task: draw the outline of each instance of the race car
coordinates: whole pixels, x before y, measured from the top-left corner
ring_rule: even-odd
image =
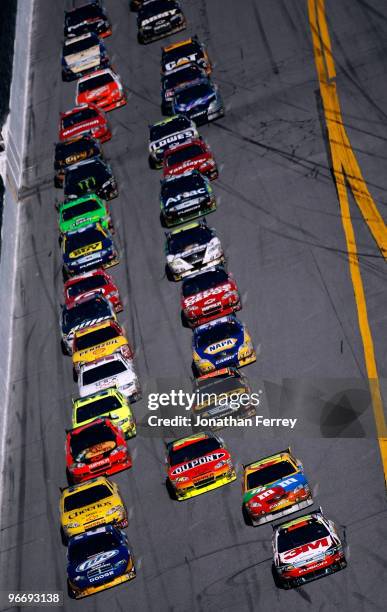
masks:
[[[301,586],[308,582],[344,569],[347,565],[343,545],[334,522],[325,517],[321,509],[286,523],[273,526],[274,533],[272,541],[274,560],[274,570],[277,583],[283,588],[287,589]]]
[[[106,320],[118,320],[110,302],[102,296],[98,295],[96,296],[85,296],[83,300],[70,306],[63,306],[60,317],[61,339],[62,349],[63,353],[71,355],[74,335],[75,331],[94,325]]]
[[[203,432],[180,439],[167,444],[167,483],[177,500],[181,501],[201,494],[229,483],[236,479],[236,474],[230,454],[226,448],[222,439],[217,435],[211,432]]]
[[[74,138],[80,135],[89,134],[98,140],[102,143],[111,139],[112,135],[105,115],[95,104],[82,104],[70,110],[60,114],[59,135],[59,140],[63,142]]]
[[[244,419],[255,415],[256,411],[251,401],[251,390],[247,378],[236,368],[224,368],[199,377],[193,381],[193,392],[197,399],[196,403],[192,406],[192,412],[195,417],[196,422],[202,419],[222,419],[225,417],[232,416]]]
[[[126,508],[120,494],[118,485],[101,476],[85,482],[61,490],[60,505],[60,515],[61,529],[65,541],[70,537],[94,528],[100,525],[113,524],[120,528],[128,527],[128,521]]]
[[[304,509],[314,503],[308,482],[305,476],[302,463],[292,454],[291,450],[288,448],[283,451],[243,466],[244,470],[243,481],[243,508],[245,516],[250,524],[256,526]]]
[[[132,460],[128,449],[123,431],[108,418],[99,418],[86,425],[66,431],[66,456],[67,476],[70,484],[76,484],[100,475],[111,475],[132,467]]]
[[[120,353],[115,353],[92,363],[88,363],[81,366],[78,379],[79,395],[85,397],[111,387],[115,387],[122,393],[133,403],[141,398],[141,391],[139,381],[134,366],[133,360],[124,358]]]
[[[63,81],[71,81],[79,78],[93,71],[109,66],[110,63],[105,46],[96,33],[87,33],[64,41],[62,55],[62,77]]]
[[[189,83],[198,79],[206,77],[206,73],[195,63],[188,63],[178,67],[170,71],[165,75],[162,75],[161,80],[161,110],[162,114],[167,115],[173,114],[172,109],[172,105],[174,94],[176,88]]]
[[[77,105],[94,103],[99,108],[107,112],[125,105],[127,102],[122,83],[120,77],[109,68],[105,68],[83,78],[77,82],[76,101]]]
[[[181,86],[175,89],[172,104],[172,112],[184,114],[191,119],[198,125],[210,122],[224,116],[224,105],[217,86],[212,83],[208,78],[203,78]]]
[[[112,32],[111,26],[104,9],[99,1],[100,0],[92,0],[94,1],[65,12],[64,38],[71,38],[86,33],[91,32],[95,33],[102,38],[110,36]]]
[[[116,425],[120,427],[124,433],[126,438],[128,439],[136,436],[136,423],[128,399],[119,391],[115,388],[109,388],[83,398],[78,398],[73,400],[72,423],[73,429],[91,422],[100,417],[107,417]]]
[[[162,49],[161,68],[161,73],[166,74],[178,67],[190,63],[195,63],[209,76],[213,70],[206,50],[203,44],[199,42],[199,38],[195,35],[189,39],[163,47]]]
[[[164,177],[174,176],[182,174],[188,171],[196,169],[206,176],[211,180],[215,180],[218,176],[218,169],[210,148],[202,139],[196,139],[185,143],[172,146],[165,151],[163,158],[163,173]]]
[[[219,317],[231,314],[241,309],[241,300],[237,285],[232,275],[226,271],[223,267],[219,266],[204,272],[201,272],[191,276],[183,281],[181,292],[181,309],[184,321],[192,328],[201,325]]]
[[[161,220],[163,225],[167,227],[172,227],[210,213],[216,210],[217,205],[215,195],[208,179],[197,170],[193,170],[181,175],[171,177],[164,179],[161,183],[160,201],[161,211]]]
[[[83,160],[98,156],[102,157],[102,151],[100,145],[96,139],[89,135],[83,135],[62,143],[62,142],[55,144],[55,156],[54,167],[55,171],[54,184],[57,189],[63,187],[63,183],[65,171],[66,168]]]
[[[64,285],[64,292],[65,304],[67,308],[71,308],[81,301],[100,295],[106,298],[111,304],[116,313],[121,312],[123,307],[118,288],[109,274],[105,272],[101,267],[97,269],[90,271],[81,275],[70,278]]]
[[[130,10],[134,12],[138,11],[142,6],[152,0],[129,0],[129,2]]]
[[[62,245],[63,275],[65,280],[74,275],[78,275],[91,269],[110,267],[119,264],[119,259],[118,252],[110,232],[104,230],[99,223],[89,225],[76,231],[69,232],[63,235]]]
[[[117,182],[110,165],[100,158],[94,158],[85,160],[66,168],[64,175],[64,193],[67,198],[75,198],[80,197],[88,193],[94,193],[104,200],[111,200],[118,196],[118,189]]]
[[[82,364],[92,362],[114,353],[119,352],[127,359],[133,359],[134,356],[128,340],[125,335],[125,331],[117,322],[111,321],[105,321],[87,328],[75,331],[73,340],[72,359],[74,369],[77,374]]]
[[[167,233],[166,234],[165,255],[166,253],[166,269],[168,278],[178,281],[187,276],[189,276],[198,271],[208,269],[224,262],[225,260],[221,243],[213,228],[208,227],[205,218],[203,220],[191,223]]]
[[[175,0],[153,0],[143,4],[139,9],[137,17],[138,37],[139,44],[147,44],[183,30],[186,28],[186,21],[179,2]]]
[[[59,205],[59,230],[61,234],[79,229],[88,225],[98,223],[106,230],[112,230],[112,220],[108,209],[106,203],[94,194],[88,194],[87,196],[64,202]]]
[[[177,115],[149,126],[150,131],[149,138],[149,162],[151,167],[156,168],[162,168],[164,152],[173,144],[180,144],[199,137],[196,127],[194,122],[181,115]]]
[[[199,326],[194,329],[192,346],[193,354],[193,362],[195,371],[200,375],[208,373],[218,369],[231,366],[238,367],[244,366],[256,361],[256,354],[249,334],[245,325],[241,322],[232,314]]]
[[[68,545],[67,557],[68,592],[72,598],[79,599],[99,592],[135,578],[136,572],[133,558],[125,532],[111,525],[107,525],[93,529],[70,538]]]

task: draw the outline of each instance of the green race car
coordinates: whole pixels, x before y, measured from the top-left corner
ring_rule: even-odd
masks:
[[[94,223],[99,223],[105,230],[112,230],[112,221],[106,203],[95,194],[87,194],[89,195],[61,203],[59,207],[59,229],[61,234],[80,229]]]

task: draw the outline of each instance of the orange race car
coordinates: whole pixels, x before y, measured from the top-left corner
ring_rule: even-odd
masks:
[[[123,87],[119,76],[109,68],[107,68],[95,72],[82,78],[77,82],[76,101],[77,105],[93,103],[99,108],[105,111],[109,111],[122,106],[126,104],[127,102]]]

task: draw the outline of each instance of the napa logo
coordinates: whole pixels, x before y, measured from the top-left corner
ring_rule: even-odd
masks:
[[[225,350],[228,350],[234,347],[237,342],[237,338],[230,338],[217,342],[207,347],[204,352],[213,355]]]
[[[108,551],[98,554],[78,565],[76,569],[77,572],[84,572],[94,568],[102,564],[108,560],[118,555],[120,551],[117,548],[112,550]]]

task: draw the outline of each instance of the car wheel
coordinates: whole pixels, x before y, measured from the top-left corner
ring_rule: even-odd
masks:
[[[67,547],[68,543],[68,538],[65,532],[64,531],[62,525],[60,529],[61,536],[61,540],[63,545]]]
[[[78,381],[78,377],[77,372],[74,366],[73,368],[73,381],[76,382]]]
[[[67,347],[62,338],[61,343],[61,348],[62,354],[68,356],[69,354]]]

